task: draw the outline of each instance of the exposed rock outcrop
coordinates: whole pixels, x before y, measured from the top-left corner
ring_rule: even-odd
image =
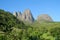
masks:
[[[51,17],[50,16],[46,14],[41,14],[43,15],[39,15],[37,19],[37,21],[43,22],[42,21],[48,22],[52,22],[53,21]]]
[[[24,11],[22,15],[23,20],[30,22],[34,22],[34,19],[30,10],[28,9]]]
[[[17,17],[19,20],[31,23],[34,22],[34,19],[30,10],[28,9],[26,10],[21,14],[21,12],[14,12],[13,15]]]
[[[21,20],[22,15],[21,12],[14,12],[13,14],[17,19]]]
[[[23,13],[19,12],[14,12],[13,15],[17,17],[16,18],[24,22],[33,23],[34,21],[33,15],[32,14],[30,10],[28,9],[26,9]],[[51,17],[50,16],[46,14],[41,14],[43,15],[39,15],[37,18],[37,21],[40,22],[52,22],[53,21]]]

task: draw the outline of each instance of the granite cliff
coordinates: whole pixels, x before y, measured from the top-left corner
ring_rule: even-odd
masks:
[[[20,12],[15,12],[12,14],[16,17],[18,17],[16,18],[24,22],[33,23],[35,21],[31,12],[31,10],[27,9],[22,13]],[[53,21],[51,17],[47,14],[42,14],[38,16],[36,20],[39,22],[52,22]]]
[[[16,19],[18,19],[25,22],[33,23],[34,21],[34,19],[30,10],[28,9],[26,9],[23,13],[19,12],[15,12],[12,14],[18,18]]]
[[[42,14],[38,16],[37,19],[38,22],[43,22],[41,21],[48,22],[52,22],[53,21],[51,17],[47,14]]]

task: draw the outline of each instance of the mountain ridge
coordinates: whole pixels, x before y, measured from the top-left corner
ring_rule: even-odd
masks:
[[[60,40],[60,35],[59,37],[60,33],[60,21],[59,23],[57,22],[47,22],[49,23],[41,22],[43,23],[36,22],[31,25],[30,24],[28,25],[29,24],[25,25],[22,21],[19,21],[12,13],[1,10],[0,11],[0,40]],[[25,21],[25,23],[26,23],[26,22]]]
[[[17,12],[13,13],[13,15],[17,17],[17,19],[21,19],[19,20],[31,23],[34,22],[34,19],[32,14],[30,10],[29,9],[25,10],[23,13],[19,13]],[[19,17],[19,15],[20,15],[20,16]]]
[[[18,20],[19,18],[19,20],[31,23],[33,23],[35,20],[32,14],[30,9],[26,9],[23,13],[19,12],[16,12],[12,14],[17,17]],[[44,21],[48,22],[52,22],[54,20],[47,14],[42,14],[38,16],[36,20],[39,22]],[[16,15],[14,15],[14,14],[15,14]]]

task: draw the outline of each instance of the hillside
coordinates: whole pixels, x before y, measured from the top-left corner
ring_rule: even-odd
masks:
[[[0,39],[1,40],[5,40],[4,38],[3,39],[1,37],[2,37],[4,36],[5,34],[6,36],[6,32],[7,33],[11,32],[14,28],[22,29],[26,29],[26,27],[24,23],[16,18],[13,14],[12,16],[12,13],[5,11],[1,9],[0,10],[0,33],[4,34],[4,35],[2,36],[1,35]]]
[[[21,21],[19,20],[11,13],[0,9],[0,40],[60,40],[60,22],[41,22],[41,23],[36,21],[32,24],[28,24],[30,25],[26,24],[26,25]],[[25,23],[26,23],[26,22],[25,21]]]

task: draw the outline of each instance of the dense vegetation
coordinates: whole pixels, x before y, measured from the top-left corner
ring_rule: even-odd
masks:
[[[6,12],[6,11],[0,9],[0,40],[60,40],[60,22],[41,22],[43,23],[36,22],[31,25],[30,23],[30,25],[26,24],[26,26],[21,20],[20,22],[17,18],[16,20],[16,16],[15,18],[10,12]]]

